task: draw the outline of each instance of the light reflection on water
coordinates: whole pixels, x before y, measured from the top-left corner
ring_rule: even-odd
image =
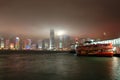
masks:
[[[78,57],[71,54],[34,54],[17,54],[3,55],[4,54],[0,55],[0,80],[120,80],[120,58],[118,57]]]
[[[112,63],[112,67],[113,73],[112,72],[114,80],[120,80],[120,58],[116,57],[113,57]]]

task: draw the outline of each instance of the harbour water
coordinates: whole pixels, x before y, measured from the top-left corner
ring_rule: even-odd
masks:
[[[72,54],[63,53],[45,54],[31,54],[27,53],[29,54],[1,54],[0,57],[0,80],[120,80],[120,58],[118,57],[78,57]]]

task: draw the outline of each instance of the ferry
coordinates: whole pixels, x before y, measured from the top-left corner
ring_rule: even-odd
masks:
[[[77,46],[76,48],[76,52],[77,56],[101,56],[112,57],[114,53],[113,51],[113,47],[111,43],[107,43],[105,44],[93,44],[85,45]]]

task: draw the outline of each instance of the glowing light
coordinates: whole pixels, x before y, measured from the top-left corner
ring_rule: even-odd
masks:
[[[11,43],[10,45],[10,49],[14,49],[14,43]]]
[[[113,51],[116,51],[116,47],[113,47]]]
[[[65,34],[65,31],[59,31],[58,30],[57,35],[60,35],[58,36]]]
[[[104,32],[103,34],[105,37],[106,33],[106,32]]]
[[[19,37],[16,37],[16,39],[19,39]]]

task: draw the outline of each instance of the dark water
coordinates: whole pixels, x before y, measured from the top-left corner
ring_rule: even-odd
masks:
[[[120,80],[120,58],[118,57],[78,57],[71,54],[34,54],[13,54],[7,55],[9,54],[3,55],[4,54],[0,55],[0,80]]]

